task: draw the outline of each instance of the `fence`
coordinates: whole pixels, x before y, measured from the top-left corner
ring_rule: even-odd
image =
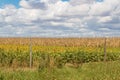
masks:
[[[65,65],[69,63],[74,65],[77,66],[80,64],[84,63],[93,62],[105,61],[110,61],[119,60],[120,58],[120,38],[118,37],[114,38],[0,38],[0,66],[5,66],[17,68],[18,67],[31,67],[29,68],[36,67],[40,67],[57,66],[59,67]]]

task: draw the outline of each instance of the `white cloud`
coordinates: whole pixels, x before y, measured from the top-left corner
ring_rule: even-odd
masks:
[[[78,1],[74,0],[70,0],[70,4],[74,6],[76,5],[87,4],[91,4],[95,2],[97,0],[76,0]]]
[[[21,0],[20,2],[20,6],[24,8],[30,8],[30,7],[29,3],[25,0]]]
[[[0,36],[3,36],[7,31],[9,36],[31,36],[29,35],[38,36],[49,36],[53,37],[62,36],[73,36],[71,37],[79,36],[77,37],[84,36],[101,36],[106,35],[106,34],[110,36],[115,35],[120,36],[119,32],[120,30],[120,1],[118,0],[105,0],[102,2],[94,2],[97,0],[70,0],[70,2],[63,2],[59,0],[21,0],[19,4],[20,4],[21,7],[19,8],[15,8],[15,6],[11,5],[6,5],[5,7],[1,8],[0,9]]]
[[[65,10],[64,14],[61,15],[72,16],[77,16],[75,15],[80,16],[84,16],[88,15],[89,9],[89,5],[87,4],[83,4],[74,6],[70,5],[66,11]]]
[[[101,2],[97,2],[91,5],[90,14],[89,12],[90,15],[103,16],[107,16],[111,14],[118,5],[119,7],[120,1],[118,0],[114,0],[108,1],[110,0],[104,0],[106,1],[99,3]]]
[[[33,8],[36,9],[46,9],[47,8],[47,4],[45,3],[48,1],[42,0],[21,0],[20,2],[20,6],[24,8],[33,9]]]
[[[108,22],[112,20],[111,16],[107,16],[103,17],[100,17],[99,21],[97,22],[103,23]]]

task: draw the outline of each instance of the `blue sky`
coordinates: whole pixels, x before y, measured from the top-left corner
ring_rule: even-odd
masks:
[[[9,4],[16,5],[14,6],[19,7],[19,1],[21,0],[0,0],[0,5],[1,7],[5,5]]]
[[[18,36],[16,37],[23,36],[28,36],[47,37],[92,37],[99,36],[97,37],[108,36],[120,36],[120,1],[118,0],[76,0],[61,0],[63,1],[57,0],[42,0],[44,1],[38,0],[0,0],[0,36]],[[94,2],[97,1],[97,3]]]

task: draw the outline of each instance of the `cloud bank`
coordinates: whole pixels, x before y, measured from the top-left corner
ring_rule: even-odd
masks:
[[[116,36],[120,37],[120,0],[106,0],[102,1],[90,0],[71,0],[67,1],[55,0],[22,0],[19,2],[20,8],[17,8],[13,5],[5,5],[4,7],[0,8],[0,36],[25,36],[44,37],[93,37],[98,36],[96,37],[109,36]]]

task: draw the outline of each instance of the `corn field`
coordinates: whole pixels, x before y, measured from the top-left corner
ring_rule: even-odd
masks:
[[[83,64],[81,63],[95,62],[99,62],[104,61],[104,38],[31,38],[31,42],[29,38],[0,38],[0,66],[3,67],[11,67],[15,68],[22,67],[29,67],[30,61],[30,43],[32,47],[32,67],[39,67],[39,69],[41,69],[45,67],[62,67],[62,66],[71,64],[75,66],[73,67],[77,67],[81,65]],[[120,38],[107,38],[106,41],[106,50],[107,56],[106,61],[112,61],[119,60],[120,58]]]

